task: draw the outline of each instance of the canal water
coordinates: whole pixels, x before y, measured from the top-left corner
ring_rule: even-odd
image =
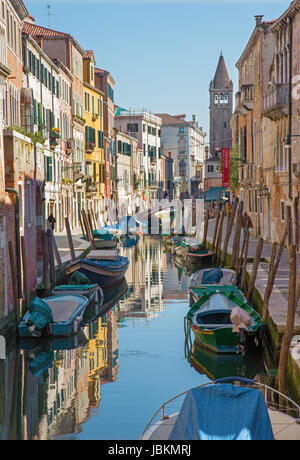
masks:
[[[87,314],[88,323],[81,334],[74,340],[55,340],[41,343],[26,341],[7,351],[7,358],[0,361],[0,439],[66,439],[87,440],[92,439],[115,440],[138,439],[146,424],[160,405],[177,394],[216,378],[232,375],[239,375],[251,377],[264,375],[263,358],[256,355],[243,360],[240,356],[216,358],[193,344],[186,341],[184,330],[184,318],[189,306],[187,288],[188,277],[179,261],[173,261],[171,255],[165,251],[159,238],[143,237],[136,246],[120,250],[130,259],[130,266],[124,282],[106,292],[106,313],[95,319],[96,312],[91,309]]]

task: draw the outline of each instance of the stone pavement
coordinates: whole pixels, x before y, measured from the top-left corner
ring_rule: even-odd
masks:
[[[76,257],[80,257],[90,246],[90,243],[87,241],[82,239],[82,231],[80,227],[75,229],[71,230],[73,243]],[[60,254],[63,265],[71,260],[70,249],[69,251],[68,240],[65,232],[63,233],[54,233],[55,238]]]
[[[284,249],[275,281],[273,291],[270,298],[269,307],[269,313],[279,333],[283,333],[286,325],[287,315],[288,286],[289,282],[289,256],[288,249]],[[261,259],[266,260],[260,262],[256,281],[256,287],[263,300],[265,289],[267,284],[269,268],[269,263],[271,255],[272,244],[265,241],[264,244]],[[253,260],[255,253],[258,239],[251,234],[249,242],[248,258]],[[213,238],[215,223],[215,218],[209,221],[207,240],[211,243]],[[295,334],[300,334],[300,305],[298,305],[295,321]],[[234,227],[229,240],[228,250],[231,255],[235,231]],[[225,237],[227,224],[227,218],[225,217],[223,226],[222,241],[223,243]],[[251,274],[252,268],[252,263],[247,263],[247,270],[249,274]],[[297,268],[300,263],[300,254],[298,251],[297,256]]]

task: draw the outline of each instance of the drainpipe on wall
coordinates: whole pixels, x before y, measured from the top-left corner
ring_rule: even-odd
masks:
[[[289,110],[288,133],[289,140],[288,157],[288,164],[289,186],[289,197],[291,201],[293,197],[292,180],[292,145],[291,141],[292,129],[292,73],[293,69],[292,62],[293,40],[293,19],[291,16],[289,19],[289,93],[288,91],[289,99]]]
[[[19,195],[17,190],[11,188],[7,188],[4,190],[8,193],[12,193],[14,194],[16,198],[15,209],[15,233],[16,255],[17,285],[18,293],[18,298],[21,299],[23,295],[22,290],[21,264],[20,238],[19,215]]]

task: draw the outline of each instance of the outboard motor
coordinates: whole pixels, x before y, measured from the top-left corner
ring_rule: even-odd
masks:
[[[49,330],[53,322],[53,318],[52,311],[49,305],[44,301],[36,296],[30,304],[28,310],[30,314],[29,318],[27,319],[26,324],[30,333],[34,337],[41,337],[43,332],[47,335],[47,330]]]
[[[241,353],[243,357],[246,355],[247,337],[248,329],[252,324],[252,320],[250,315],[246,311],[239,307],[235,307],[231,313],[230,319],[233,325],[233,332],[239,333],[240,339],[238,343],[237,342],[238,353]]]

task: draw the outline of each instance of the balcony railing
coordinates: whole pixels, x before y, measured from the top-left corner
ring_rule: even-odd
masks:
[[[245,164],[247,165],[243,165],[240,169],[240,181],[242,181],[252,184],[255,179],[256,170],[256,166],[252,164]]]
[[[282,118],[287,115],[288,111],[288,95],[289,93],[288,84],[272,84],[272,86],[265,91],[263,98],[263,109],[264,115],[274,120]]]
[[[253,84],[243,84],[241,88],[241,102],[244,103],[253,102],[253,88],[254,88]]]

